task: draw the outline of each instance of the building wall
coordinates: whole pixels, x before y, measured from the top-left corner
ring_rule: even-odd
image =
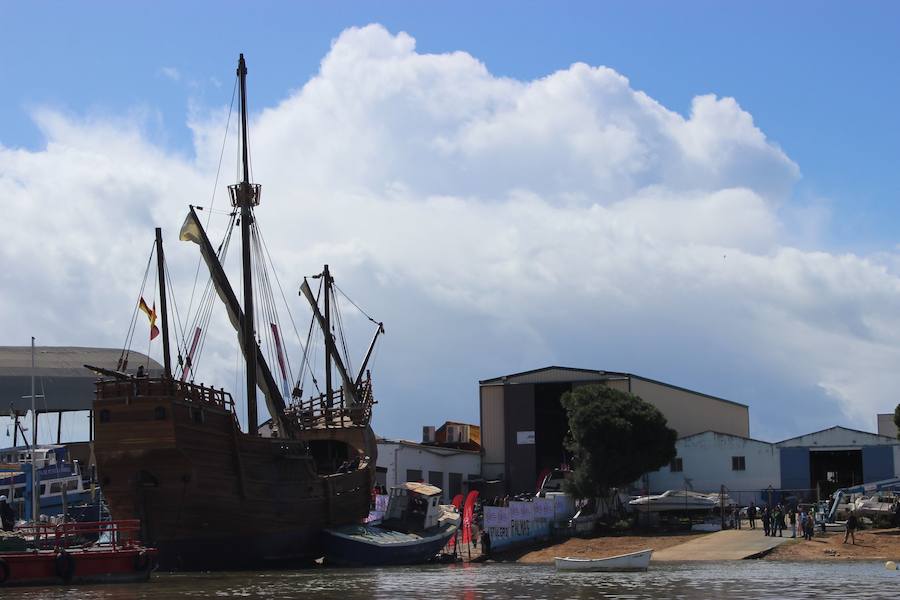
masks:
[[[485,479],[490,480],[496,479],[505,472],[505,447],[506,441],[505,437],[504,404],[503,385],[495,386],[481,386],[480,391],[481,430],[483,453],[482,474]]]
[[[678,432],[679,438],[706,431],[715,431],[749,438],[749,410],[747,406],[742,405],[635,377],[630,378],[631,392],[657,407],[666,416],[669,426]]]
[[[771,486],[776,490],[780,485],[781,475],[778,449],[773,444],[741,437],[711,432],[703,433],[680,439],[676,443],[677,456],[682,459],[683,471],[671,472],[669,465],[647,475],[650,493],[659,493],[671,489],[691,489],[698,492],[718,492],[724,484],[732,498],[742,504],[762,501],[762,491]],[[733,456],[743,456],[745,460],[745,471],[732,471],[732,460]]]
[[[514,494],[526,491],[534,491],[537,477],[535,445],[519,438],[529,432],[534,433],[535,427],[535,393],[534,384],[504,385],[504,397],[506,456],[505,476],[507,481],[507,491]]]
[[[408,469],[421,471],[424,482],[431,482],[428,472],[441,472],[441,480],[442,498],[445,503],[451,501],[449,486],[449,473],[459,473],[464,481],[480,477],[481,469],[481,455],[477,452],[429,447],[416,444],[387,441],[378,442],[378,453],[377,466],[386,468],[386,485],[390,487],[406,482]]]
[[[898,429],[893,419],[894,417],[893,413],[889,413],[885,414],[877,414],[877,430],[879,435],[890,437],[896,439],[898,438]]]

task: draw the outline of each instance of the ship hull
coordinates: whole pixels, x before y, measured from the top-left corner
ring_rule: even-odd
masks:
[[[360,521],[368,514],[376,448],[346,447],[363,458],[355,470],[335,474],[311,458],[306,441],[253,437],[241,432],[223,392],[170,380],[99,381],[95,404],[95,450],[102,489],[114,519],[137,518],[142,522],[142,540],[160,548],[159,563],[163,569],[196,570],[257,568],[282,563],[303,563],[321,556],[320,533],[323,528]],[[341,437],[351,440],[374,440],[367,425],[332,434],[335,453],[341,449]]]

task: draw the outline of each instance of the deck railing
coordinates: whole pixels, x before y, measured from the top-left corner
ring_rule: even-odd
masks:
[[[121,547],[128,547],[139,544],[140,521],[136,519],[99,522],[69,522],[56,525],[48,523],[37,523],[18,526],[15,531],[21,535],[36,549],[53,549],[58,550],[77,546],[81,547],[87,545],[95,546],[100,545],[116,550]]]
[[[111,398],[134,398],[144,396],[168,397],[194,404],[215,406],[230,412],[234,412],[234,402],[231,395],[222,389],[167,378],[147,378],[133,377],[126,379],[117,379],[101,380],[96,383],[95,393],[98,399]]]
[[[367,377],[360,385],[357,390],[356,401],[351,401],[345,394],[343,388],[334,391],[329,399],[327,392],[291,405],[286,409],[286,415],[290,418],[302,429],[327,429],[365,426],[370,422],[372,407],[376,402],[372,392],[371,379]]]

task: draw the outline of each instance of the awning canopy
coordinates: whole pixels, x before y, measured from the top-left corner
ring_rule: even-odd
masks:
[[[121,353],[121,349],[69,347],[35,347],[35,404],[38,412],[90,410],[94,397],[94,384],[98,376],[85,368],[84,364],[115,370]],[[31,409],[31,392],[32,358],[30,346],[0,346],[0,416],[8,416],[12,409],[21,414]],[[142,364],[151,376],[161,374],[163,370],[161,365],[144,354],[132,351],[128,360],[128,371],[132,373]]]

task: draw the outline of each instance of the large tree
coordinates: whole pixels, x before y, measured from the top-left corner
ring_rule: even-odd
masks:
[[[893,420],[898,430],[897,438],[900,439],[900,404],[898,404],[894,412],[894,416]]]
[[[570,491],[578,497],[586,498],[606,495],[610,489],[634,482],[647,472],[653,471],[670,462],[675,456],[676,432],[667,426],[667,421],[660,411],[637,396],[601,385],[588,385],[566,392],[560,400],[568,415],[569,431],[565,447],[575,456],[574,476],[568,485]]]

